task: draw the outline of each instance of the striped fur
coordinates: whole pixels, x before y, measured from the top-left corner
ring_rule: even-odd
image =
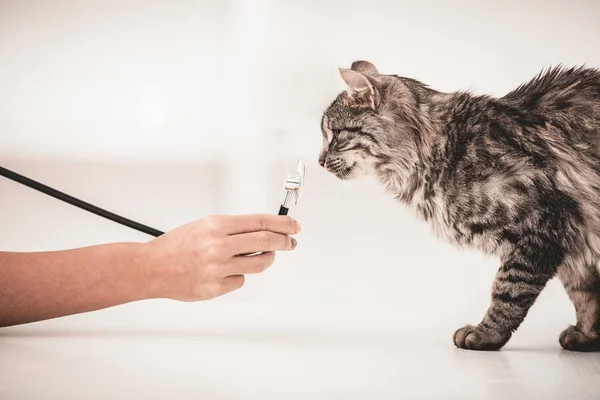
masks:
[[[597,69],[552,67],[501,98],[463,92],[441,93],[413,79],[380,73],[371,63],[361,61],[339,72],[349,87],[324,111],[321,126],[324,139],[318,162],[339,179],[351,179],[361,175],[374,175],[396,199],[413,209],[417,216],[430,224],[437,236],[459,247],[474,248],[500,258],[500,266],[493,284],[489,309],[478,325],[463,327],[455,332],[454,343],[461,348],[476,350],[499,350],[509,341],[550,279],[559,277],[575,306],[577,323],[559,335],[562,348],[577,351],[600,351],[600,73]]]

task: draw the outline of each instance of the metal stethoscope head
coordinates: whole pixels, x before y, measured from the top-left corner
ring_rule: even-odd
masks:
[[[288,173],[285,185],[286,195],[279,211],[279,215],[287,215],[290,207],[298,204],[300,196],[300,192],[303,186],[305,177],[305,166],[302,158],[298,158],[296,168]]]

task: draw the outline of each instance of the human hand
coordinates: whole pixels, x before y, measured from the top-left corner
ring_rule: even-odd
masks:
[[[152,283],[153,296],[184,301],[209,300],[238,289],[243,286],[246,274],[261,273],[273,264],[275,251],[295,249],[297,241],[289,236],[299,232],[301,226],[289,216],[267,215],[223,215],[208,217],[179,227],[145,244],[144,253]],[[242,254],[257,253],[261,254],[244,256]]]

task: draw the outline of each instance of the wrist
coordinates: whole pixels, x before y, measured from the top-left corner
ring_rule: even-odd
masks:
[[[168,298],[168,289],[167,284],[168,280],[166,274],[165,264],[165,259],[164,255],[155,239],[150,241],[140,243],[136,243],[137,247],[135,251],[137,255],[137,267],[143,283],[144,291],[143,295],[148,299]]]
[[[161,287],[162,284],[156,259],[151,242],[144,242],[140,243],[129,243],[130,262],[129,263],[135,273],[132,291],[135,290],[140,300],[145,300],[163,297]]]

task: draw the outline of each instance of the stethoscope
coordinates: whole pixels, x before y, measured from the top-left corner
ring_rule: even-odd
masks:
[[[305,175],[305,166],[302,158],[298,158],[297,162],[296,169],[289,172],[287,176],[284,188],[285,188],[286,194],[278,214],[281,215],[287,215],[289,210],[290,206],[297,206],[299,200],[301,187],[303,187]]]
[[[163,232],[113,213],[81,200],[17,173],[0,166],[0,175],[50,196],[82,209],[120,224],[149,235],[156,237],[163,235]],[[286,192],[284,200],[281,204],[279,210],[278,215],[287,215],[291,207],[297,206],[300,198],[300,191],[304,185],[305,171],[305,166],[302,158],[298,158],[296,167],[293,171],[288,172],[284,187]]]

